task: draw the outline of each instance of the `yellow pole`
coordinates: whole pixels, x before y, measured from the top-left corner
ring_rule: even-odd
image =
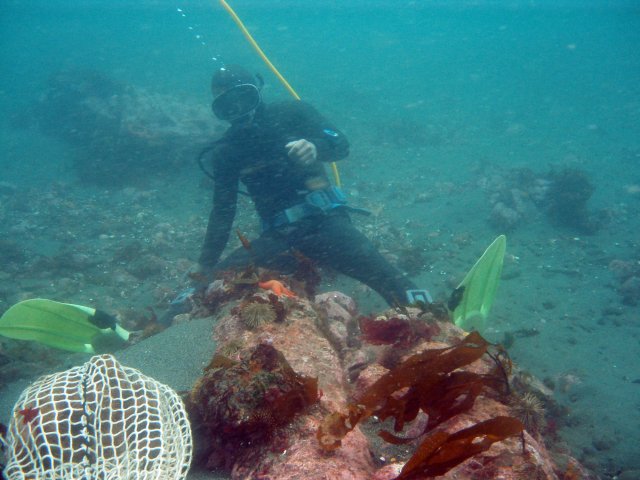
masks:
[[[246,38],[258,54],[289,92],[296,100],[300,100],[299,96],[271,62],[259,46],[241,20],[230,6],[225,0],[219,0],[222,5],[232,18]]]
[[[266,55],[254,39],[239,17],[225,0],[219,0],[224,9],[226,10],[249,42],[268,67],[296,100],[300,100],[299,96],[283,76],[279,72]],[[341,182],[339,172],[336,162],[331,162],[332,171],[333,173],[336,186],[341,187]]]

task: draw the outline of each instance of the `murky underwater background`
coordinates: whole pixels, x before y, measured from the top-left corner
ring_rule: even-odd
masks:
[[[491,339],[510,344],[509,352],[520,367],[545,380],[568,411],[560,433],[576,456],[605,477],[640,468],[637,457],[640,421],[640,217],[640,9],[635,2],[381,2],[236,1],[232,4],[267,54],[303,99],[310,101],[350,136],[351,157],[338,166],[353,205],[370,208],[375,216],[354,219],[393,261],[439,299],[444,299],[495,235],[508,234],[508,257],[492,318]],[[288,94],[267,70],[217,2],[60,2],[4,2],[1,12],[0,142],[0,312],[23,298],[40,297],[95,305],[118,313],[131,324],[145,320],[151,308],[160,311],[173,294],[186,285],[185,273],[197,259],[210,204],[210,187],[194,159],[204,140],[191,138],[187,128],[170,130],[188,144],[171,152],[171,160],[115,148],[119,137],[110,124],[88,136],[62,128],[83,129],[67,99],[80,91],[90,101],[98,78],[105,90],[121,84],[136,89],[138,103],[152,107],[164,102],[173,118],[190,117],[180,107],[195,109],[200,133],[217,128],[210,111],[210,72],[220,61],[242,64],[266,77],[266,100],[285,99]],[[357,299],[363,313],[385,308],[380,299],[363,287],[327,272],[323,289],[339,288]],[[161,141],[142,110],[128,111],[127,135],[145,145]],[[46,355],[34,359],[4,339],[0,343],[0,368],[16,357],[40,370]],[[249,204],[243,204],[238,226],[251,237],[256,234],[256,218]],[[111,163],[100,158],[99,147],[121,156]],[[8,380],[24,374],[3,369]],[[562,207],[583,195],[570,210]],[[77,90],[63,91],[67,81]]]

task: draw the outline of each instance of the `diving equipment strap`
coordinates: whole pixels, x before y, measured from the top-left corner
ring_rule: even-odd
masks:
[[[367,210],[348,206],[345,193],[339,187],[331,186],[326,188],[312,191],[305,196],[305,201],[283,210],[269,219],[262,219],[262,229],[263,231],[291,224],[310,216],[325,214],[337,208],[344,208],[357,213],[368,215],[372,214]]]

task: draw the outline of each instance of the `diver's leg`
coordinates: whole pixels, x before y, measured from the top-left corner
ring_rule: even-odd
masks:
[[[213,273],[229,270],[242,269],[252,265],[259,267],[277,270],[283,273],[290,273],[295,269],[296,263],[294,258],[289,251],[289,246],[282,235],[274,230],[265,232],[259,237],[250,242],[250,248],[240,247],[231,252],[228,256],[215,265]]]
[[[295,271],[296,261],[289,251],[289,246],[283,236],[274,231],[264,232],[259,238],[251,241],[251,249],[240,247],[231,252],[228,256],[216,264],[212,269],[202,272],[202,278],[194,279],[191,289],[181,293],[171,302],[166,312],[159,317],[159,323],[163,325],[170,325],[176,315],[188,312],[192,305],[187,299],[196,291],[202,291],[207,288],[209,282],[216,277],[218,273],[231,270],[243,270],[252,265],[271,269],[286,273]]]
[[[406,291],[417,288],[409,278],[389,263],[379,252],[370,240],[352,225],[348,215],[341,213],[327,215],[316,227],[307,231],[304,236],[297,238],[296,246],[303,254],[324,264],[369,286],[383,297],[390,306],[406,304]]]

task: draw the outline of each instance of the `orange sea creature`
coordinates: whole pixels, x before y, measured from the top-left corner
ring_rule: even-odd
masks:
[[[296,297],[296,294],[285,287],[283,283],[277,280],[271,280],[264,282],[259,282],[259,287],[264,289],[273,291],[277,295],[279,296]]]

